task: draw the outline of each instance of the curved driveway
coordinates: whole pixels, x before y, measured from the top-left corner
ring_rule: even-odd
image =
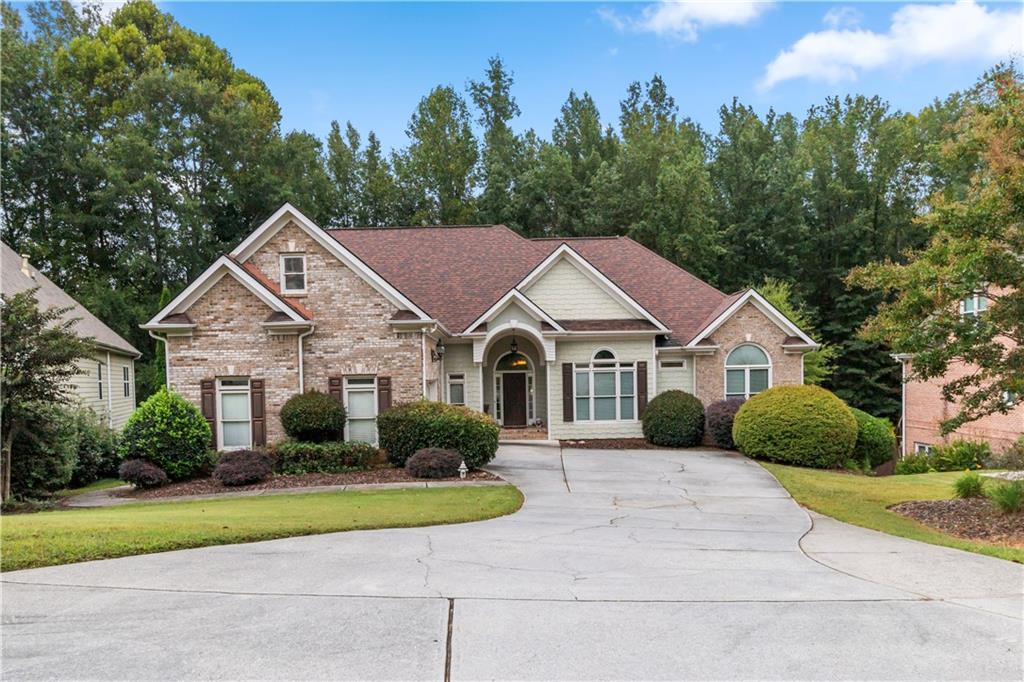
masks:
[[[1016,564],[882,535],[805,513],[763,468],[738,456],[706,451],[592,451],[504,445],[492,468],[524,490],[527,500],[520,513],[490,521],[454,526],[343,533],[183,551],[9,573],[3,576],[3,673],[7,680],[47,678],[170,679],[738,679],[1021,679],[1022,569]]]

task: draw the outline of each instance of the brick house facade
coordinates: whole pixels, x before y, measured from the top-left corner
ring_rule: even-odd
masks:
[[[639,437],[643,405],[661,390],[676,388],[692,392],[706,403],[731,395],[749,395],[772,385],[802,382],[803,354],[817,345],[753,289],[726,295],[627,238],[529,240],[502,226],[324,230],[286,204],[230,253],[221,257],[144,327],[167,344],[168,385],[201,408],[215,430],[218,448],[258,446],[284,439],[278,413],[286,400],[300,391],[327,391],[349,407],[348,438],[373,441],[375,414],[394,403],[426,398],[464,404],[489,414],[508,427],[542,423],[551,438]]]

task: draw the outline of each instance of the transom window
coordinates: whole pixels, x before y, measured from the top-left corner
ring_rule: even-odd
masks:
[[[987,310],[988,306],[988,299],[984,292],[979,291],[960,301],[960,313],[964,316],[978,316]]]
[[[306,292],[306,256],[303,254],[283,254],[281,257],[281,274],[282,279],[281,286],[283,293],[293,294]]]
[[[376,382],[376,377],[346,377],[344,383],[346,413],[348,417],[346,427],[346,440],[375,444],[377,439],[376,428],[377,405]]]
[[[577,365],[574,370],[574,385],[575,417],[576,421],[627,421],[636,419],[636,378],[634,362],[618,362],[613,351],[606,349],[601,349],[595,352],[589,365]]]
[[[500,358],[496,366],[496,371],[524,371],[529,369],[529,361],[527,357],[520,353],[510,353]]]
[[[448,402],[452,404],[461,405],[465,405],[465,373],[448,373],[447,379]]]
[[[730,353],[726,360],[725,381],[725,398],[738,398],[747,399],[771,386],[771,364],[767,355],[760,347],[750,344],[746,344],[735,347]]]
[[[218,381],[219,406],[218,413],[221,448],[226,450],[247,448],[251,446],[251,412],[250,387],[248,378],[223,378]]]

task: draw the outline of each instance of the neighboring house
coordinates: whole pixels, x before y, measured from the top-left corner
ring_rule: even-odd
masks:
[[[943,436],[940,431],[940,423],[959,413],[959,407],[943,398],[942,387],[954,380],[966,376],[972,371],[970,366],[962,364],[951,365],[944,376],[926,381],[907,379],[912,377],[912,355],[901,354],[894,357],[901,363],[904,380],[902,400],[901,438],[903,454],[928,453],[933,446],[959,439],[988,442],[996,452],[1008,447],[1024,434],[1024,401],[1018,396],[1008,394],[1003,397],[1010,408],[1005,414],[995,413],[965,424],[949,435]],[[979,292],[960,302],[960,314],[966,316],[983,315],[988,307],[989,299],[985,292]]]
[[[468,406],[489,413],[506,428],[545,423],[550,438],[611,438],[643,436],[639,419],[649,398],[669,388],[692,392],[706,403],[728,396],[746,397],[773,385],[802,383],[803,354],[818,346],[753,289],[726,295],[628,238],[526,239],[504,226],[342,229],[324,230],[286,204],[236,247],[213,264],[142,328],[166,340],[168,384],[200,407],[215,430],[218,449],[260,445],[284,438],[278,416],[281,406],[293,394],[314,389],[335,395],[348,409],[347,438],[376,441],[375,415],[392,404],[425,397]]]
[[[0,243],[0,291],[9,296],[37,287],[36,295],[39,306],[45,310],[52,308],[71,308],[61,319],[78,319],[73,328],[79,336],[93,339],[94,354],[78,362],[81,373],[71,379],[73,390],[82,403],[91,408],[112,428],[121,428],[136,406],[134,362],[141,353],[127,341],[117,334],[28,262],[27,256],[21,256],[6,244]]]

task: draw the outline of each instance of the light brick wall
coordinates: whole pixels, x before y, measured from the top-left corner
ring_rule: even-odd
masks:
[[[732,349],[745,343],[753,343],[762,347],[769,355],[772,365],[772,386],[802,384],[802,356],[798,354],[785,354],[781,346],[788,335],[770,320],[752,304],[748,303],[715,331],[709,340],[720,347],[711,355],[702,355],[695,357],[696,395],[705,404],[724,399],[725,387],[725,360]]]

